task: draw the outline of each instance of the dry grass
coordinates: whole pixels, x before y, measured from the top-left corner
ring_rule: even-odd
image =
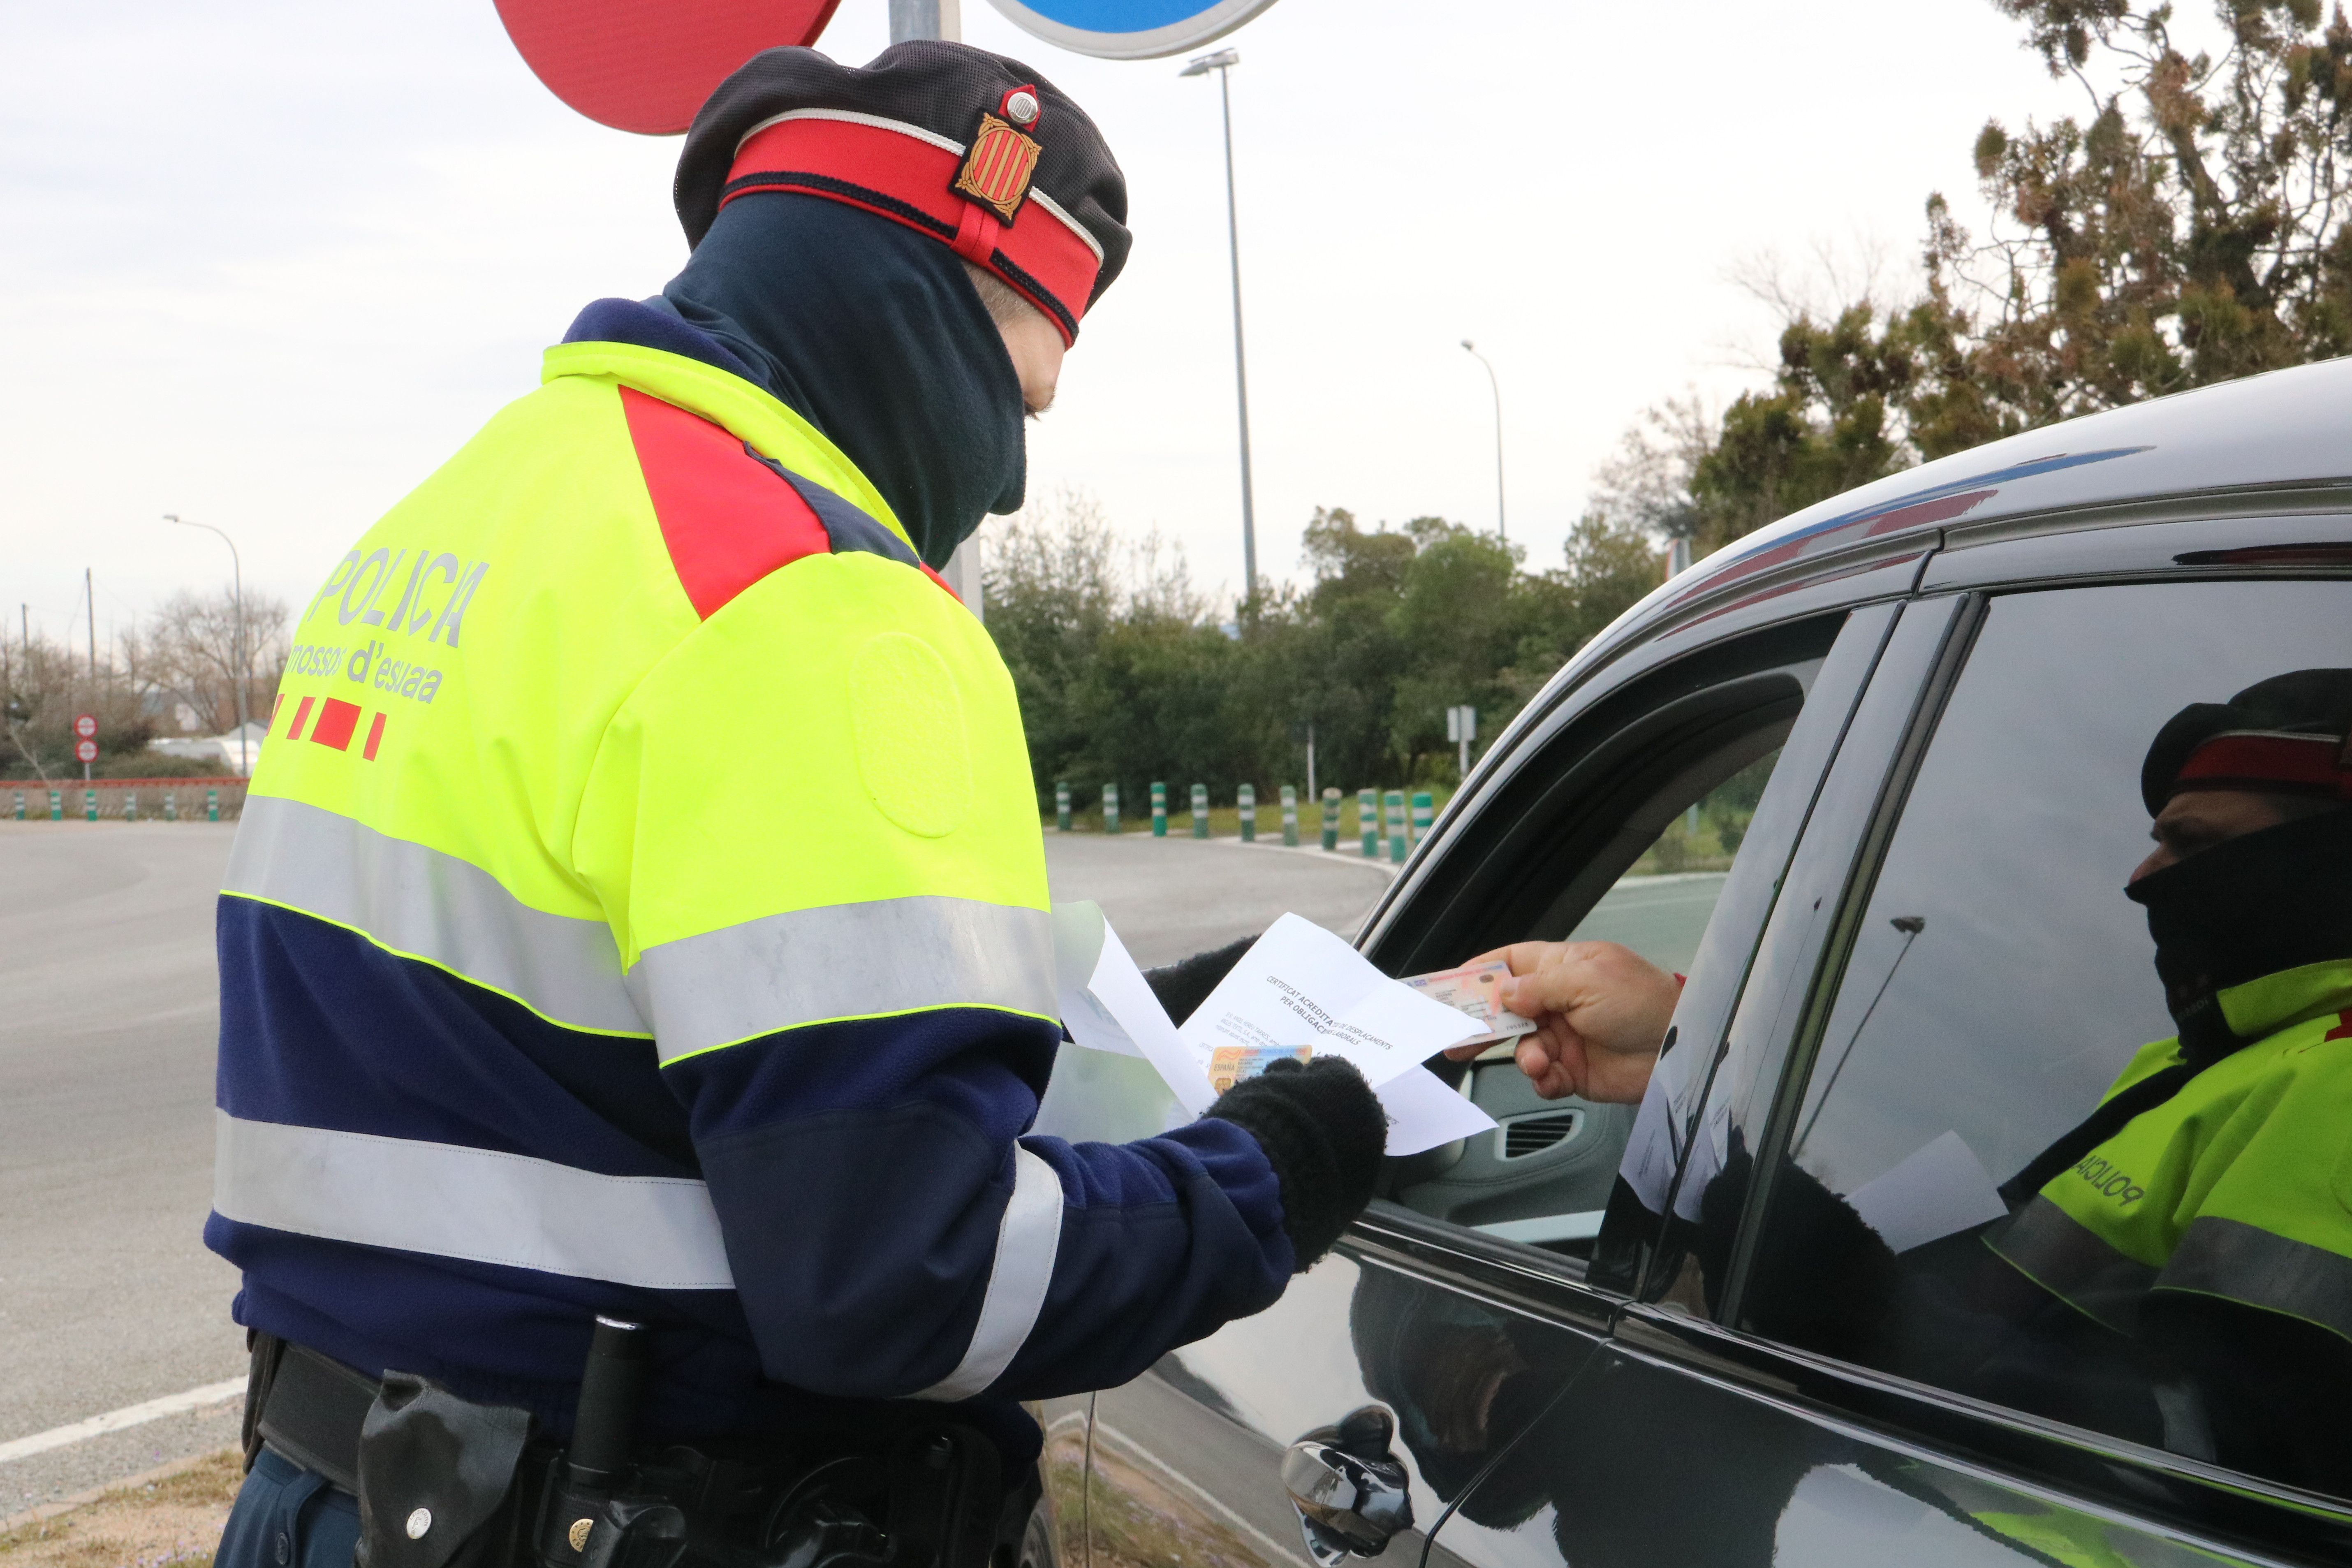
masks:
[[[243,1476],[242,1458],[235,1449],[225,1449],[155,1480],[121,1487],[78,1507],[20,1525],[0,1535],[0,1568],[208,1568]]]

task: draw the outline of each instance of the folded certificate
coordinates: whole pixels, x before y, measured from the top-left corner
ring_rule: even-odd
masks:
[[[1355,1063],[1378,1095],[1390,1120],[1389,1155],[1412,1153],[1495,1126],[1493,1120],[1418,1064],[1436,1051],[1486,1033],[1492,1024],[1440,1003],[1380,973],[1347,942],[1294,914],[1286,914],[1259,940],[1181,1030],[1174,1026],[1097,905],[1070,902],[1054,907],[1057,988],[1064,1024],[1079,1045],[1149,1059],[1179,1101],[1197,1115],[1225,1089],[1257,1075],[1275,1060],[1336,1055]]]

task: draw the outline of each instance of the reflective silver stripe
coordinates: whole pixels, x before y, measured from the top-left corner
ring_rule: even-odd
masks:
[[[494,1151],[237,1119],[217,1111],[214,1208],[227,1219],[318,1237],[653,1289],[730,1289],[732,1279],[707,1186],[698,1180],[612,1176]]]
[[[993,1264],[979,1319],[964,1358],[950,1375],[912,1397],[954,1402],[977,1395],[998,1378],[1029,1335],[1047,1293],[1057,1253],[1063,1216],[1063,1194],[1058,1176],[1044,1159],[1016,1144],[1014,1149],[1015,1185],[1001,1224]]]
[[[1056,1016],[1051,918],[1045,910],[941,897],[916,897],[791,911],[648,948],[628,973],[628,988],[653,1028],[663,1062],[809,1023],[962,1005],[1006,1007],[1049,1018]]]
[[[2241,1221],[2209,1215],[2192,1220],[2156,1282],[2156,1289],[2182,1290],[2220,1298],[2300,1318],[2352,1341],[2352,1258]]]
[[[2046,1197],[2037,1194],[2004,1226],[1995,1227],[1985,1238],[1995,1251],[2043,1288],[2097,1321],[2126,1335],[2136,1332],[2140,1306],[2158,1277],[2158,1270],[2122,1253]]]
[[[224,891],[275,902],[353,928],[384,947],[424,959],[457,975],[513,996],[551,1021],[587,1029],[644,1035],[651,1032],[624,984],[614,937],[604,921],[554,915],[523,905],[488,873],[453,856],[378,832],[347,816],[295,800],[257,795],[247,802],[232,851]]]

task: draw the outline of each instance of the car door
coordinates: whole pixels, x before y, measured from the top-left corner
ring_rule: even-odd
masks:
[[[2148,828],[2138,794],[2141,757],[2166,716],[2290,669],[2352,667],[2352,589],[2337,580],[2198,581],[2215,557],[2176,525],[1991,549],[1941,570],[1947,588],[1908,605],[1830,773],[1706,1075],[1680,1083],[1668,1123],[1687,1131],[1659,1194],[1668,1218],[1617,1265],[1635,1275],[1634,1296],[1577,1380],[1507,1458],[1522,1526],[1510,1533],[1448,1532],[1448,1547],[1480,1568],[1717,1563],[2133,1564],[2342,1561],[2352,1545],[2352,1504],[2217,1452],[2169,1388],[2089,1320],[2044,1311],[2031,1336],[1953,1313],[1952,1300],[1978,1305],[1986,1234],[2006,1215],[1993,1189],[2081,1119],[2142,1042],[2170,1035],[2141,913],[2120,896]],[[2315,574],[2329,570],[2325,552],[2283,557]]]
[[[1591,1258],[1633,1121],[1628,1108],[1536,1100],[1507,1055],[1454,1068],[1458,1089],[1497,1117],[1496,1131],[1390,1164],[1371,1211],[1271,1309],[1171,1353],[1144,1378],[1095,1396],[1085,1527],[1091,1568],[1297,1563],[1310,1560],[1285,1474],[1296,1444],[1369,1405],[1383,1410],[1412,1522],[1370,1555],[1378,1562],[1450,1561],[1456,1532],[1513,1528],[1507,1453],[1579,1376],[1626,1300],[1622,1288],[1589,1278]],[[1693,1005],[1720,1005],[1702,975],[1742,969],[1822,771],[1895,612],[1884,603],[1706,641],[1598,679],[1518,735],[1513,756],[1488,764],[1477,799],[1457,806],[1376,922],[1368,951],[1389,973],[1417,973],[1525,936],[1613,935],[1691,974]]]

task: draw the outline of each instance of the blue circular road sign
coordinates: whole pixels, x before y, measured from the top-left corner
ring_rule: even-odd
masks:
[[[1275,0],[991,0],[996,8],[1025,31],[1073,52],[1113,59],[1139,59],[1164,57],[1193,48],[1234,30],[1272,5]]]

